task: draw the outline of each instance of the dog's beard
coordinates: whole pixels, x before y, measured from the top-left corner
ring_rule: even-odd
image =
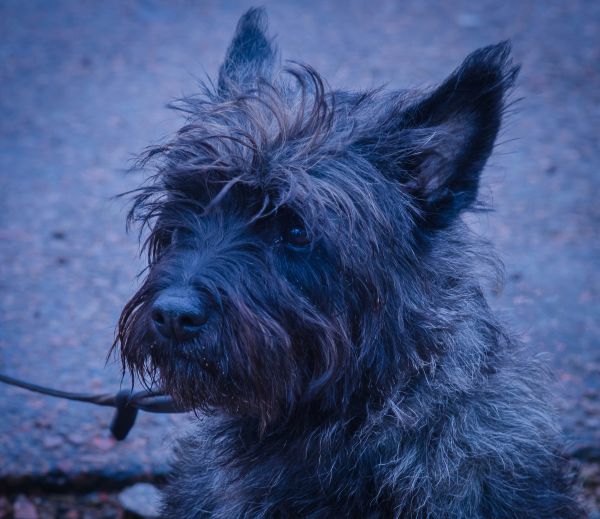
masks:
[[[142,307],[137,311],[132,313],[122,322],[121,347],[124,364],[144,385],[163,391],[171,396],[179,406],[185,409],[208,412],[221,411],[237,416],[246,416],[256,418],[263,428],[277,419],[294,405],[300,394],[300,379],[303,374],[298,366],[290,338],[283,327],[272,320],[264,322],[256,315],[252,316],[220,318],[218,322],[208,323],[200,336],[185,342],[174,342],[158,338],[152,330],[146,309]]]
[[[283,376],[275,367],[270,377],[265,373],[252,373],[251,369],[241,371],[237,365],[235,372],[230,366],[226,366],[221,358],[219,362],[209,361],[203,356],[192,353],[183,355],[151,355],[160,386],[183,408],[196,411],[210,412],[219,411],[235,416],[254,418],[260,423],[263,429],[282,415],[294,404],[287,399],[289,393],[277,386],[280,375],[288,381],[293,377]],[[265,385],[272,390],[265,392]]]
[[[146,283],[125,308],[121,317],[118,336],[124,367],[145,384],[158,388],[170,395],[182,408],[205,411],[223,411],[235,416],[246,416],[256,418],[263,428],[293,412],[297,406],[318,398],[323,406],[339,407],[343,397],[357,381],[352,372],[355,350],[352,339],[348,333],[348,320],[339,309],[329,312],[312,304],[303,296],[276,299],[276,294],[281,296],[282,290],[275,290],[276,283],[272,285],[270,297],[257,297],[265,287],[245,286],[248,298],[233,293],[221,298],[220,312],[214,312],[197,336],[184,342],[173,342],[160,337],[153,328],[151,313],[154,296],[151,283]]]
[[[230,408],[236,388],[227,363],[227,357],[219,350],[222,343],[215,334],[203,334],[203,336],[194,340],[178,343],[167,341],[154,344],[149,353],[147,361],[161,389],[172,396],[180,406],[189,409],[197,409],[208,410],[212,408]]]

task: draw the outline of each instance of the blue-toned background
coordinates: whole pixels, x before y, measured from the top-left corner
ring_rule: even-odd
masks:
[[[118,365],[104,363],[120,309],[134,289],[139,268],[135,236],[124,234],[125,204],[110,197],[136,186],[141,179],[124,173],[135,153],[178,127],[178,117],[163,107],[169,99],[195,91],[195,77],[215,73],[240,15],[252,3],[211,1],[5,1],[0,1],[0,371],[40,383],[77,391],[116,391],[121,380]],[[600,1],[346,1],[265,2],[283,57],[309,62],[335,86],[366,87],[387,83],[391,87],[421,86],[442,79],[475,47],[512,38],[515,58],[524,65],[514,97],[521,98],[502,133],[501,142],[486,171],[483,196],[497,211],[476,219],[474,225],[495,243],[506,264],[506,284],[492,293],[492,301],[534,352],[546,352],[558,380],[547,392],[556,398],[571,451],[582,462],[590,503],[600,479],[600,87]],[[164,473],[170,442],[185,417],[142,416],[127,441],[116,445],[107,434],[110,410],[32,395],[0,385],[0,496],[9,483],[13,490],[39,482],[65,482],[68,488],[103,488],[112,481],[119,485]]]

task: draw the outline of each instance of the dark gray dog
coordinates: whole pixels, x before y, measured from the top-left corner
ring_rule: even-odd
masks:
[[[490,312],[475,272],[490,259],[462,222],[461,212],[475,208],[480,174],[494,146],[507,96],[519,69],[510,60],[508,43],[478,49],[437,88],[427,91],[331,91],[311,67],[294,64],[276,74],[276,52],[266,33],[265,13],[252,9],[242,17],[215,85],[177,104],[188,121],[169,143],[151,148],[142,161],[156,169],[148,184],[136,192],[131,218],[148,226],[149,269],[144,284],[122,312],[117,341],[125,367],[148,383],[157,382],[182,405],[201,414],[199,430],[180,442],[172,477],[165,493],[164,515],[171,518],[388,518],[580,518],[582,512],[570,495],[568,478],[551,415],[541,396],[539,365],[526,357]]]

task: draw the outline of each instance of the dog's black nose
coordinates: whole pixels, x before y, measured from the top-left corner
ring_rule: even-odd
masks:
[[[160,295],[153,304],[151,316],[153,323],[157,332],[164,338],[179,341],[183,341],[191,339],[199,334],[203,325],[207,320],[207,314],[206,307],[198,300],[185,293],[171,292],[165,292]]]

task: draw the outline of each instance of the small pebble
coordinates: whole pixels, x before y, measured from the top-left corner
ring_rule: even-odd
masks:
[[[154,485],[147,483],[138,483],[125,489],[119,494],[118,499],[121,505],[128,511],[138,515],[147,519],[158,518],[160,513],[160,494],[158,490]]]

